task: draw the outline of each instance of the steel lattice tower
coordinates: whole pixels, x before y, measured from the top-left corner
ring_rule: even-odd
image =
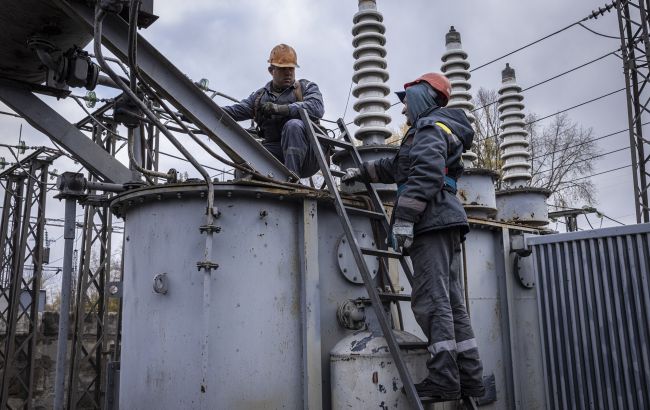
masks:
[[[650,10],[650,0],[623,0],[616,3],[621,41],[621,48],[624,65],[628,115],[634,194],[637,222],[650,222],[650,216],[648,194],[650,177],[647,166],[650,162],[648,140],[643,137],[643,124],[650,116],[648,91],[650,58],[649,54],[650,48],[648,10]]]

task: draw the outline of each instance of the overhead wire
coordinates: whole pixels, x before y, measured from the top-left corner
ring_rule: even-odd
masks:
[[[613,39],[620,40],[620,36],[613,36],[600,33],[594,30],[589,28],[583,24],[582,23],[578,23],[578,25],[590,32],[596,35],[601,36],[607,38]]]
[[[597,97],[556,112],[533,120],[525,123],[524,125],[528,125],[553,117],[557,115],[580,107],[594,102],[612,95],[625,90],[625,87],[617,90],[612,91]],[[476,143],[479,143],[499,136],[499,134],[494,134],[477,140]]]
[[[598,158],[613,154],[622,151],[627,150],[631,147],[627,146],[621,148],[613,150],[603,153],[587,157],[576,161],[570,164],[565,165],[561,165],[557,167],[547,169],[536,172],[536,176],[537,175],[570,166],[574,166],[576,164],[586,162]]]
[[[560,152],[570,148],[573,148],[588,144],[600,140],[629,131],[629,128],[625,128],[625,129],[614,132],[595,138],[587,140],[577,144],[569,145],[561,149],[556,150],[545,153],[541,155],[533,156],[531,157],[531,161],[542,157],[548,155]],[[642,126],[647,126],[650,122],[642,123]]]
[[[557,79],[561,77],[577,70],[585,67],[599,61],[611,55],[615,55],[616,50],[614,50],[594,59],[591,60],[558,74],[527,87],[521,90],[522,93],[536,87]],[[493,105],[499,101],[497,100],[491,102],[479,107],[472,110],[469,112],[475,112]]]
[[[623,166],[596,173],[572,179],[572,181],[568,181],[560,183],[559,185],[564,185],[573,182],[589,178],[596,176],[607,174],[613,172],[631,167],[633,165],[630,164]]]
[[[596,11],[594,11],[587,16],[562,28],[540,38],[516,49],[482,64],[470,70],[471,73],[485,67],[523,50],[534,45],[563,32],[588,20],[598,18],[598,15],[604,15],[605,12],[609,12],[613,8],[614,8],[618,0],[605,5],[604,8],[600,8]]]

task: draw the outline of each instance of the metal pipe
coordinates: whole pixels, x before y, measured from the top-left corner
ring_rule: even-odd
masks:
[[[97,83],[97,85],[100,85],[116,89],[120,89],[118,85],[109,77],[104,75],[99,75]]]
[[[96,190],[108,192],[123,192],[125,189],[122,184],[106,183],[97,181],[93,181],[87,180],[85,184],[86,189],[91,190]]]
[[[67,338],[69,327],[69,318],[73,254],[75,234],[76,210],[76,199],[68,197],[65,201],[64,244],[64,255],[62,275],[62,283],[60,301],[60,312],[58,332],[55,386],[54,410],[64,410],[65,380],[65,375],[67,351]]]

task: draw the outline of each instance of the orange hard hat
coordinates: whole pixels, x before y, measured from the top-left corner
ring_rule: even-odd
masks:
[[[439,73],[427,73],[422,75],[414,81],[404,84],[404,89],[421,82],[425,82],[429,84],[436,92],[443,96],[444,101],[440,101],[442,106],[446,106],[451,94],[451,84],[447,77]]]
[[[270,65],[278,67],[300,67],[297,63],[297,55],[295,51],[291,46],[284,44],[279,44],[272,49],[270,55],[268,62]]]

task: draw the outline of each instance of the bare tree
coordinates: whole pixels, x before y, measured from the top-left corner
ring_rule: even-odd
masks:
[[[593,183],[588,179],[576,179],[593,171],[593,159],[600,153],[592,138],[592,129],[583,127],[572,121],[567,114],[563,113],[555,116],[544,128],[535,114],[530,114],[525,118],[526,128],[529,133],[532,168],[532,177],[531,186],[546,188],[553,192],[550,201],[556,206],[573,206],[578,202],[592,206],[595,201],[595,191]],[[497,91],[480,88],[474,99],[474,103],[479,109],[475,111],[476,121],[474,125],[476,131],[474,152],[478,155],[477,166],[494,170],[500,173],[501,163],[499,147],[501,142],[500,133],[500,121],[497,103],[498,95]],[[500,179],[497,183],[497,188],[501,188]]]
[[[593,158],[599,154],[599,150],[593,140],[593,129],[580,126],[571,120],[566,113],[554,116],[550,123],[540,131],[537,122],[532,122],[529,127],[531,143],[533,186],[548,188],[552,193],[552,200],[555,205],[566,207],[572,205],[576,202],[584,202],[588,205],[593,205],[595,201],[595,186],[590,179],[576,179],[583,175],[593,173]]]

